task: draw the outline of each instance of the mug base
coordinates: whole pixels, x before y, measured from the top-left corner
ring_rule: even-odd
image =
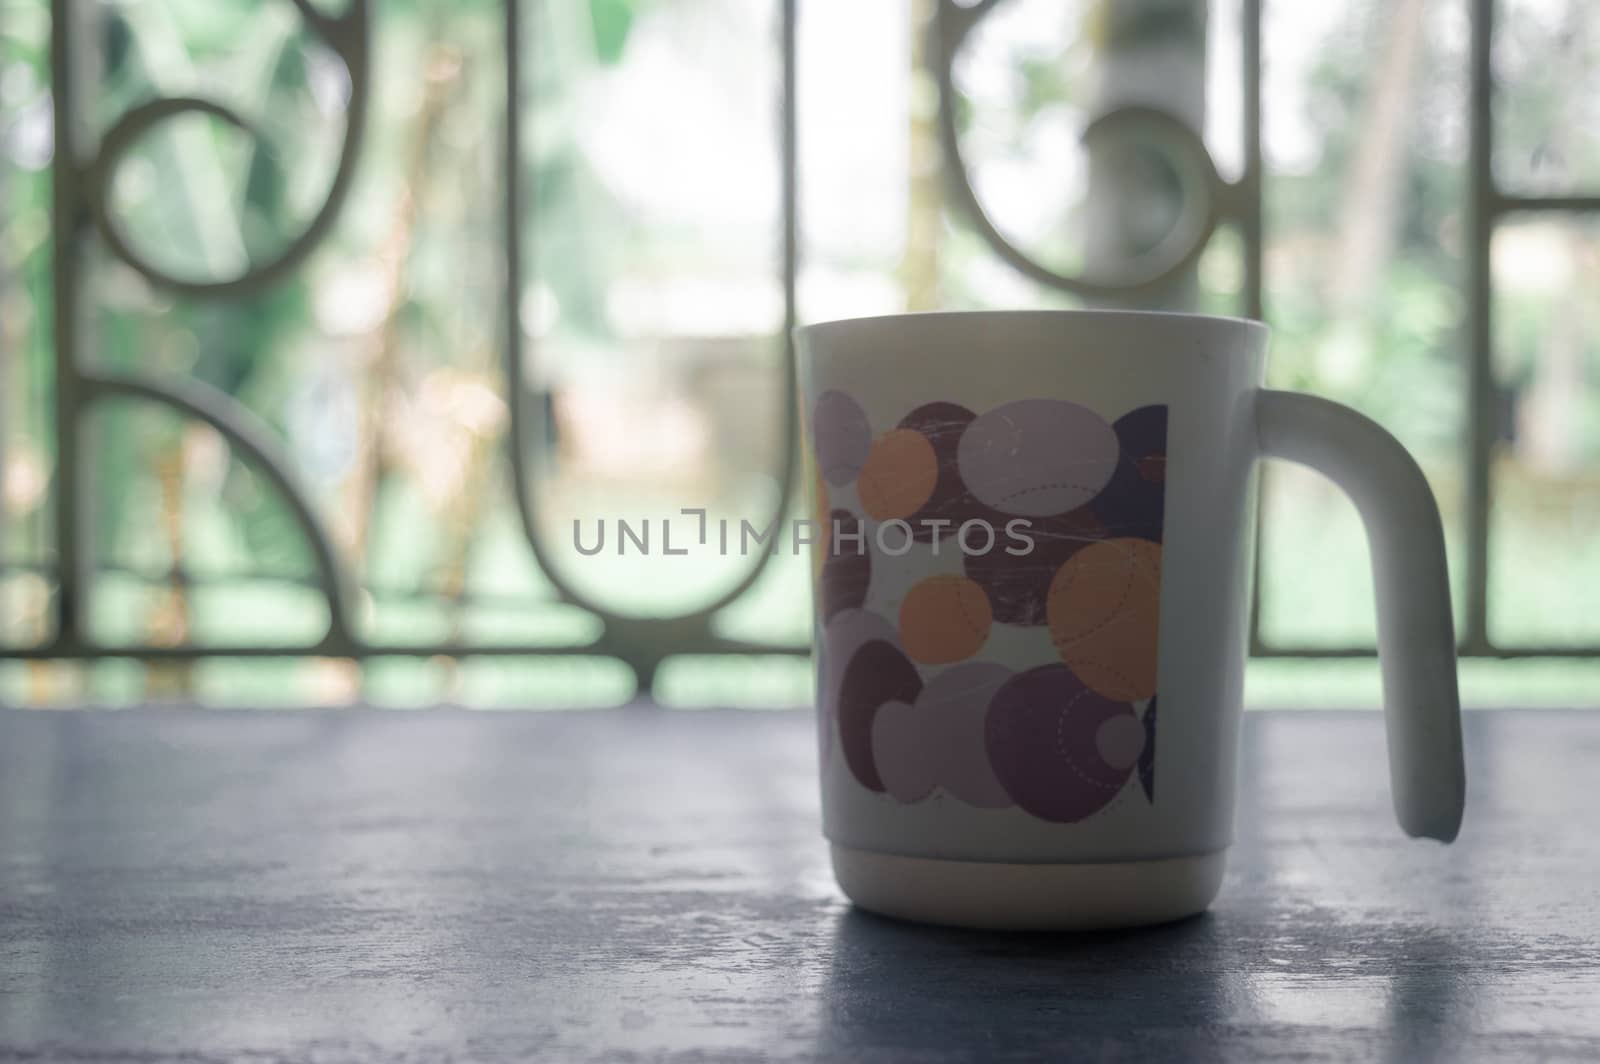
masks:
[[[1205,911],[1219,892],[1226,861],[1226,850],[1190,857],[1099,863],[1061,864],[1024,864],[932,859],[889,855],[832,845],[831,854],[836,881],[852,902],[863,909],[904,920],[975,929],[1055,931],[1124,928],[1169,922]]]

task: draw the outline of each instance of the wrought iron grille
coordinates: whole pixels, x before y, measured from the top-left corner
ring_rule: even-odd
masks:
[[[153,99],[122,114],[102,137],[88,137],[81,112],[95,88],[82,60],[80,26],[88,0],[52,0],[53,196],[56,493],[54,634],[46,643],[6,651],[29,659],[172,658],[311,655],[340,658],[571,654],[574,650],[517,644],[372,642],[353,621],[355,592],[345,562],[272,433],[231,396],[195,380],[106,367],[86,349],[87,255],[95,242],[159,290],[209,301],[261,292],[298,269],[325,238],[346,202],[368,119],[373,53],[372,0],[352,0],[341,14],[327,14],[308,0],[288,0],[349,73],[346,130],[331,188],[309,224],[275,256],[227,279],[198,281],[175,275],[145,256],[123,230],[108,193],[109,182],[129,149],[156,126],[182,115],[207,115],[254,136],[251,121],[222,102],[188,95]],[[83,434],[88,411],[114,398],[149,401],[211,426],[282,495],[312,550],[329,620],[325,634],[303,646],[107,644],[92,639],[85,623],[91,573]],[[984,212],[962,153],[952,69],[963,44],[1001,0],[937,0],[925,54],[939,95],[938,126],[952,201],[994,255],[1011,268],[1047,288],[1093,301],[1147,297],[1193,267],[1221,223],[1235,228],[1242,241],[1241,314],[1264,317],[1261,94],[1262,0],[1242,0],[1243,168],[1236,180],[1222,178],[1199,135],[1178,117],[1146,106],[1119,106],[1097,117],[1085,139],[1129,130],[1160,141],[1199,191],[1187,240],[1142,275],[1107,281],[1062,274],[1013,244]],[[535,519],[540,505],[528,465],[543,443],[542,411],[531,401],[517,295],[523,288],[525,247],[519,220],[528,206],[522,146],[524,0],[503,0],[505,62],[502,140],[504,318],[500,331],[511,421],[508,450],[517,512],[529,550],[562,600],[598,617],[604,632],[581,651],[626,661],[646,691],[664,659],[678,654],[806,653],[805,645],[779,647],[728,638],[713,630],[712,615],[744,595],[761,575],[763,558],[718,600],[673,618],[640,618],[617,613],[563,580]],[[1470,0],[1470,241],[1463,336],[1470,417],[1466,430],[1468,509],[1463,654],[1483,656],[1600,656],[1595,646],[1498,646],[1489,636],[1490,467],[1496,443],[1496,385],[1491,363],[1491,242],[1499,222],[1516,212],[1600,212],[1600,195],[1538,197],[1509,194],[1497,186],[1491,163],[1494,99],[1490,46],[1496,14],[1494,0]],[[799,266],[796,95],[796,0],[779,0],[781,260],[784,306],[781,501],[793,498],[797,464],[797,418],[789,331],[796,321],[796,279]],[[1337,648],[1270,645],[1255,624],[1252,651],[1262,656],[1347,657],[1374,653],[1368,645]]]

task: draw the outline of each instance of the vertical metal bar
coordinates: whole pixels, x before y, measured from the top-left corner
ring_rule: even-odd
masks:
[[[16,368],[24,364],[22,360],[14,360],[8,330],[0,323],[0,650],[6,643],[8,597],[6,593],[6,580],[9,536],[11,525],[11,516],[5,500],[5,488],[10,421],[11,396],[18,390],[13,383],[14,374],[18,377],[17,384],[22,382]],[[4,259],[0,256],[0,300],[4,300],[13,279]],[[11,173],[8,169],[0,169],[0,204],[6,204],[6,186]],[[4,28],[5,13],[0,11],[0,29]]]
[[[1244,172],[1241,184],[1240,227],[1244,245],[1244,314],[1258,321],[1264,317],[1264,237],[1261,63],[1261,36],[1262,0],[1243,0],[1241,13],[1243,98],[1242,105]]]
[[[4,491],[8,458],[11,396],[21,390],[22,376],[18,369],[24,363],[14,358],[10,332],[0,322],[0,649],[6,643],[8,597],[6,593],[6,581],[9,535],[11,527],[11,516]],[[14,280],[4,258],[0,256],[0,301],[4,300]],[[0,204],[6,204],[6,187],[10,172],[6,169],[0,169]],[[4,14],[0,12],[0,26],[3,26]]]
[[[1462,643],[1468,653],[1488,653],[1492,647],[1488,632],[1489,535],[1492,498],[1491,468],[1496,436],[1495,388],[1492,365],[1491,248],[1496,218],[1496,192],[1493,174],[1493,119],[1492,48],[1494,0],[1471,0],[1469,190],[1470,237],[1467,286],[1468,394],[1468,428],[1466,629]]]
[[[520,308],[523,285],[522,244],[522,193],[520,170],[522,164],[521,109],[521,37],[520,0],[503,0],[506,109],[504,140],[503,208],[505,215],[505,254],[507,374],[508,402],[517,410],[526,401],[523,392],[523,349]],[[519,492],[526,492],[525,479],[514,465],[526,442],[514,432],[509,435],[512,452],[514,489]],[[526,419],[517,419],[519,425]]]
[[[4,472],[7,468],[7,446],[9,435],[9,411],[12,379],[14,372],[10,346],[0,328],[0,489],[4,486]],[[8,628],[7,561],[11,516],[3,491],[0,491],[0,652],[4,647]],[[0,298],[4,297],[9,279],[7,272],[0,266]],[[3,179],[0,179],[0,195],[4,194]]]
[[[505,240],[503,247],[505,287],[505,384],[510,415],[507,445],[514,504],[527,541],[536,563],[552,586],[559,601],[580,605],[601,617],[609,629],[616,624],[616,617],[578,594],[551,564],[542,547],[542,539],[535,520],[534,488],[525,462],[534,447],[542,448],[548,435],[544,405],[529,402],[521,312],[524,278],[522,97],[522,37],[521,0],[503,0],[505,102],[502,182]]]
[[[1244,170],[1238,191],[1237,206],[1244,261],[1244,314],[1251,319],[1264,320],[1264,191],[1261,100],[1261,40],[1262,0],[1241,0],[1241,76],[1243,80],[1242,109]],[[1251,654],[1261,654],[1266,648],[1261,632],[1261,609],[1264,574],[1262,547],[1264,540],[1263,487],[1269,474],[1264,468],[1257,473],[1258,492],[1253,517],[1255,523],[1250,615],[1248,625],[1248,642]]]
[[[82,200],[77,90],[80,84],[73,41],[78,27],[75,0],[52,0],[50,42],[54,145],[52,164],[52,252],[55,448],[55,537],[59,584],[56,602],[56,641],[68,647],[80,644],[89,579],[90,546],[83,539],[88,524],[82,507],[86,500],[81,444],[83,408],[77,373],[81,358],[80,316],[82,299],[79,282],[89,221]]]
[[[783,276],[785,307],[784,329],[785,371],[793,373],[793,332],[798,320],[797,297],[797,277],[799,265],[797,95],[797,0],[782,0],[781,55],[782,66],[781,137],[781,208],[783,215]],[[785,448],[792,450],[798,446],[797,433],[791,433]]]

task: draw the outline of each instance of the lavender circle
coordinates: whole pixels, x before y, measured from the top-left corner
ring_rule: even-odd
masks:
[[[847,484],[855,480],[867,458],[872,442],[872,432],[866,412],[854,399],[842,391],[830,390],[819,395],[814,411],[812,433],[818,469],[828,483],[836,485]]]
[[[968,663],[944,670],[925,686],[913,704],[893,700],[880,706],[871,723],[872,757],[885,791],[903,803],[915,803],[928,797],[937,788],[969,805],[982,808],[1003,808],[1013,804],[990,765],[986,748],[985,719],[992,696],[1013,674],[1006,667],[989,663]]]
[[[963,433],[958,448],[958,463],[963,482],[976,500],[1003,513],[1024,516],[1049,516],[1071,510],[1090,500],[1107,484],[1118,466],[1119,446],[1117,435],[1103,418],[1083,406],[1057,399],[1026,399],[1005,404],[978,417]]]
[[[986,746],[986,716],[994,693],[1014,674],[1003,665],[973,661],[948,668],[928,682],[915,705],[939,740],[941,768],[937,782],[951,795],[968,804],[983,808],[1001,808],[1013,804],[991,766]]]
[[[894,798],[905,803],[915,803],[927,797],[938,784],[941,766],[941,737],[923,712],[903,701],[889,701],[879,708],[871,723],[871,741],[873,760],[885,790]]]
[[[1143,752],[1146,741],[1146,731],[1144,725],[1134,713],[1122,714],[1118,713],[1103,720],[1096,731],[1095,738],[1096,751],[1103,762],[1113,768],[1130,769],[1138,763]]]

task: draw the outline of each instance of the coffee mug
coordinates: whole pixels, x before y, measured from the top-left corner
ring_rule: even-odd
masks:
[[[838,884],[862,908],[921,921],[990,928],[1094,928],[1162,922],[1205,910],[1219,890],[1232,831],[1258,458],[1284,457],[1323,472],[1353,498],[1366,526],[1373,562],[1393,804],[1407,833],[1451,841],[1463,814],[1464,773],[1450,601],[1441,520],[1421,470],[1391,434],[1360,414],[1324,399],[1263,388],[1267,328],[1250,320],[1117,310],[913,314],[821,323],[797,330],[807,458],[814,489],[815,641],[823,821]]]

